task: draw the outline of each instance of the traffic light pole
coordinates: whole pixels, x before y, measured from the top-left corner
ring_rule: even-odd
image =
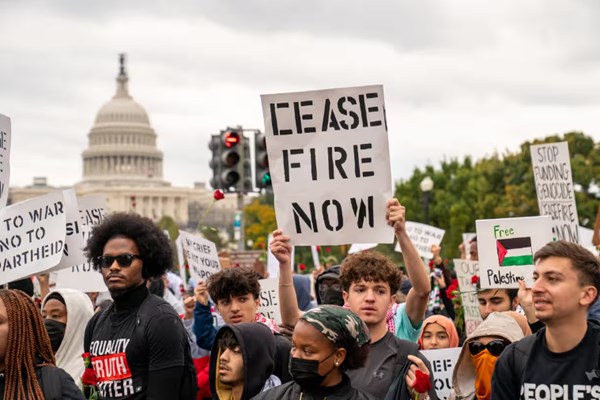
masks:
[[[242,148],[240,160],[240,171],[241,190],[238,190],[237,195],[237,210],[241,213],[240,224],[239,230],[240,229],[237,247],[239,252],[245,250],[245,235],[244,210],[244,190],[243,186],[245,181],[245,170],[244,166],[245,160],[244,141],[246,140],[242,132],[241,136],[241,148]],[[243,128],[240,126],[237,127],[243,132]]]

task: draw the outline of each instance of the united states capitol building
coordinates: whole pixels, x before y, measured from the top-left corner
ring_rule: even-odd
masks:
[[[157,221],[164,216],[172,217],[179,226],[193,228],[197,226],[202,214],[213,201],[212,190],[206,189],[204,183],[195,183],[193,188],[175,187],[163,179],[163,153],[157,147],[157,134],[152,127],[147,113],[142,106],[135,101],[129,93],[128,84],[129,79],[126,71],[124,55],[121,55],[119,73],[116,80],[116,92],[112,99],[101,107],[88,134],[88,147],[82,152],[83,176],[81,181],[73,185],[78,196],[97,194],[105,194],[110,212],[135,212]],[[223,229],[231,225],[236,207],[236,199],[234,195],[228,195],[225,199],[215,204],[208,215],[204,217],[202,223]],[[35,177],[32,185],[23,188],[11,187],[9,194],[9,203],[15,203],[67,187],[49,187],[46,177]]]

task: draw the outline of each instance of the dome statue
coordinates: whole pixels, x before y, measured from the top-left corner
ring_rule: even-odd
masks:
[[[79,185],[94,184],[102,184],[108,186],[169,186],[168,182],[163,181],[163,154],[156,146],[156,134],[150,124],[148,115],[142,106],[133,100],[128,91],[128,77],[125,66],[125,54],[119,55],[120,64],[119,73],[116,79],[117,83],[116,92],[112,99],[101,107],[96,116],[95,121],[88,135],[89,140],[87,149],[82,153],[83,163],[83,180]]]

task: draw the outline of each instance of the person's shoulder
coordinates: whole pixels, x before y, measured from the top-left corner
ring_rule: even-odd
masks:
[[[418,351],[418,346],[416,343],[399,338],[390,332],[388,332],[383,339],[387,341],[388,345],[394,347],[399,353],[408,354],[416,354]]]
[[[265,391],[258,394],[252,398],[252,400],[275,399],[285,399],[286,397],[293,398],[298,398],[293,396],[294,392],[296,389],[294,380],[281,385]]]
[[[374,396],[359,389],[354,388],[354,395],[349,399],[352,400],[377,400],[378,398]]]

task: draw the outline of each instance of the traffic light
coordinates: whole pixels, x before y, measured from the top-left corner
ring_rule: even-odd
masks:
[[[254,145],[255,143],[255,185],[259,190],[264,188],[266,189],[271,188],[272,185],[267,151],[266,146],[266,137],[261,131],[256,131]]]
[[[244,192],[251,191],[251,178],[249,145],[243,136],[243,131],[240,129],[229,128],[216,135],[212,135],[209,145],[209,149],[212,150],[212,158],[209,164],[214,173],[210,183],[214,189],[221,189],[228,192]],[[242,176],[248,177],[243,179]]]
[[[210,161],[209,160],[209,165],[213,172],[213,176],[210,180],[210,184],[213,189],[223,189],[221,182],[221,151],[221,134],[211,135],[211,140],[208,147],[212,152],[212,157]]]

